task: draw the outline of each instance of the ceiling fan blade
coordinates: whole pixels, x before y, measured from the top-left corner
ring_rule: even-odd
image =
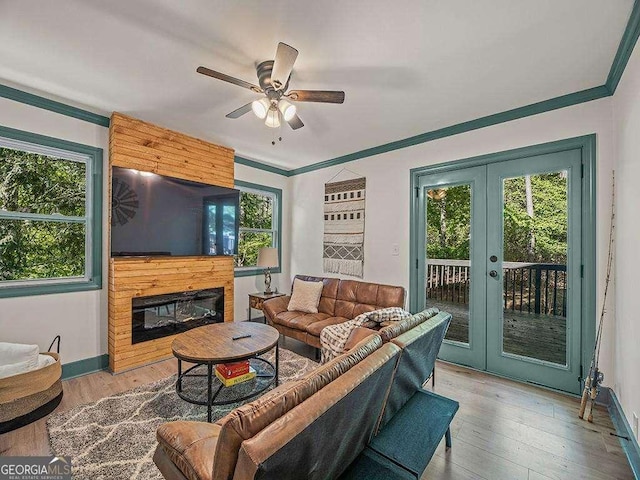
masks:
[[[274,62],[271,74],[271,82],[275,89],[280,90],[286,86],[290,76],[293,66],[298,54],[298,50],[281,42],[278,45]]]
[[[298,114],[294,115],[292,119],[287,122],[292,129],[296,130],[304,126],[304,124],[298,115],[296,115]]]
[[[226,117],[234,119],[239,117],[251,111],[253,102],[249,102],[243,106],[227,114]]]
[[[345,98],[345,91],[333,91],[311,90],[293,90],[288,93],[287,97],[294,101],[307,102],[333,103],[340,104],[344,102]]]
[[[246,88],[251,90],[257,93],[262,93],[263,91],[261,88],[248,82],[229,76],[219,72],[215,71],[203,66],[199,66],[197,69],[198,73],[212,77],[226,82]]]

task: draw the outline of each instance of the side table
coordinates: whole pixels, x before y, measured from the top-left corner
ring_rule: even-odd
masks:
[[[285,293],[275,292],[270,294],[266,294],[263,292],[249,293],[249,316],[248,320],[251,321],[252,317],[252,309],[263,311],[263,305],[264,301],[269,299],[287,295]],[[266,322],[266,316],[265,318],[265,324]]]

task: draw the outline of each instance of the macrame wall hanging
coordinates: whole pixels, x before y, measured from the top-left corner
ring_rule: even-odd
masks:
[[[344,168],[325,184],[324,208],[323,268],[325,273],[337,273],[362,278],[364,271],[364,239],[365,217],[365,196],[366,178],[363,177],[340,181],[334,181],[342,172],[356,173]]]

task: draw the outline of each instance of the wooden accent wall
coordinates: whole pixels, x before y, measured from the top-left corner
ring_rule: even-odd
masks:
[[[234,290],[234,267],[232,257],[123,257],[109,258],[109,300],[108,345],[110,369],[116,373],[151,362],[171,357],[171,345],[175,335],[136,344],[131,343],[131,315],[132,299],[136,297],[210,288],[224,287],[225,299],[224,311],[225,321],[233,321]],[[234,154],[233,150],[132,118],[115,112],[110,119],[110,165],[153,172],[162,175],[227,187],[234,187]],[[111,173],[109,168],[109,186]]]

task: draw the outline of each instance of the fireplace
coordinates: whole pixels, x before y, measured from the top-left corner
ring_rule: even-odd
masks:
[[[224,287],[142,297],[136,297],[132,299],[132,344],[143,342],[183,332],[196,327],[224,321]]]

